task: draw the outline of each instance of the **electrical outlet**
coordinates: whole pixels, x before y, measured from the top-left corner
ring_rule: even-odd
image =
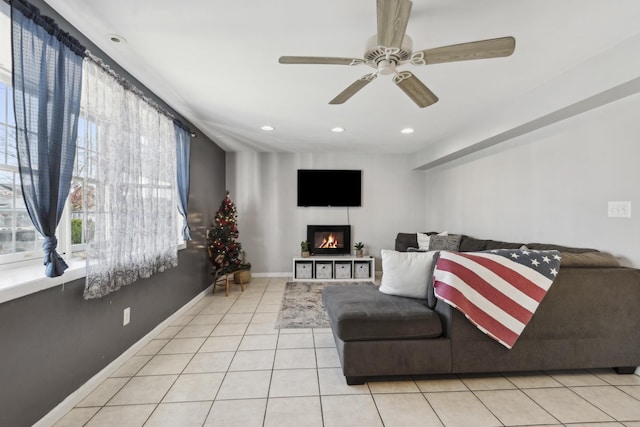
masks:
[[[130,322],[130,311],[131,313],[130,307],[128,307],[124,309],[123,314],[123,326],[125,326],[129,324]]]

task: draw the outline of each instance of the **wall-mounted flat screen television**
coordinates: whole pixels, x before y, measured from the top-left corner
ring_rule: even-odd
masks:
[[[361,182],[362,170],[321,170],[299,169],[297,172],[297,205],[302,207],[315,206],[348,207],[357,206],[361,206]]]

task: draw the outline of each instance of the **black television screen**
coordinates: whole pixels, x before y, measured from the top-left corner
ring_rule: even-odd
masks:
[[[361,206],[361,170],[313,170],[299,169],[297,179],[297,205],[306,207],[309,206]]]

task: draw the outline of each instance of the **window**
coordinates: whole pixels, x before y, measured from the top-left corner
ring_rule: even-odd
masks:
[[[41,249],[43,238],[36,231],[27,212],[22,195],[17,159],[16,136],[12,89],[10,85],[11,79],[11,39],[10,35],[11,27],[9,5],[0,1],[0,149],[0,263],[12,262],[41,256]]]
[[[13,95],[11,85],[11,26],[9,5],[0,1],[0,267],[24,260],[41,259],[43,238],[35,229],[27,212],[22,195],[17,156],[15,121],[13,107]],[[99,118],[89,116],[87,112],[81,111],[78,127],[76,155],[70,192],[64,215],[56,232],[58,239],[58,251],[68,260],[70,253],[84,251],[88,240],[92,238],[95,228],[96,213],[97,165],[97,147]],[[162,194],[166,189],[161,185],[156,188],[149,188],[149,191]],[[181,230],[183,217],[176,215],[176,229]],[[183,243],[179,232],[179,243]]]
[[[9,85],[0,81],[0,255],[6,262],[39,256],[43,238],[36,231],[27,212],[22,196],[17,158],[15,120],[13,116],[12,91]]]
[[[68,207],[70,212],[71,243],[73,250],[83,250],[87,241],[92,238],[95,227],[95,207],[97,148],[97,127],[95,121],[91,121],[85,114],[81,113],[78,126],[78,133],[75,163],[73,173],[73,179],[69,197]]]

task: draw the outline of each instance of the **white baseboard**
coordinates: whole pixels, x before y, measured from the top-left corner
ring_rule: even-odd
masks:
[[[252,277],[276,277],[280,278],[285,277],[285,278],[289,278],[293,277],[291,272],[287,272],[265,273],[266,272],[260,273],[256,273],[252,272]],[[375,274],[375,279],[378,280],[380,279],[382,275],[382,271],[376,271]]]
[[[291,277],[292,273],[290,272],[262,273],[253,273],[252,271],[252,277]]]
[[[98,386],[115,372],[128,360],[138,352],[162,331],[190,309],[212,291],[210,286],[199,294],[134,344],[117,358],[81,386],[36,423],[35,422],[34,427],[48,427],[53,425],[68,413],[72,409],[89,395]]]

